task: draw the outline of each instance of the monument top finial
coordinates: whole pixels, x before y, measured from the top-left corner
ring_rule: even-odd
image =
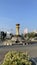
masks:
[[[19,26],[21,24],[16,24],[16,26]]]

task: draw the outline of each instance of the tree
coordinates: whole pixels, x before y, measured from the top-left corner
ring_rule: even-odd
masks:
[[[11,38],[14,36],[12,35],[14,34],[10,33]]]
[[[24,34],[22,32],[21,36],[23,40],[24,38]]]
[[[4,61],[2,65],[31,65],[32,64],[30,60],[29,62],[29,57],[27,53],[14,51],[12,51],[8,52],[5,56]]]
[[[4,40],[6,36],[6,32],[5,34],[2,30],[1,33],[1,40]]]
[[[34,32],[29,33],[25,34],[25,38],[28,38],[26,37],[30,38],[34,38],[35,36]]]

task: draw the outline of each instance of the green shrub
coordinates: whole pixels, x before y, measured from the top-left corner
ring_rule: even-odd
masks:
[[[29,61],[29,57],[27,53],[14,51],[12,51],[8,52],[5,56],[4,61],[2,65],[31,65],[31,62]]]

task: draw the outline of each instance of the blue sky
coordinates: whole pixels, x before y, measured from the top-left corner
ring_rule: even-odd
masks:
[[[37,0],[0,0],[0,30],[1,28],[6,30],[7,29],[13,29],[14,33],[15,31],[15,24],[18,23],[19,23],[21,28],[19,29],[23,32],[24,29],[27,28],[28,28],[29,31],[37,30]]]

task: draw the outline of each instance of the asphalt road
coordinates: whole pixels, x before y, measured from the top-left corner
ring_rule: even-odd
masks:
[[[16,51],[17,50],[18,51],[27,52],[30,57],[35,58],[37,57],[37,44],[31,44],[33,45],[29,44],[31,45],[26,45],[22,46],[24,45],[19,45],[7,46],[0,46],[0,63],[2,61],[4,57],[7,52],[13,50],[11,51]]]

